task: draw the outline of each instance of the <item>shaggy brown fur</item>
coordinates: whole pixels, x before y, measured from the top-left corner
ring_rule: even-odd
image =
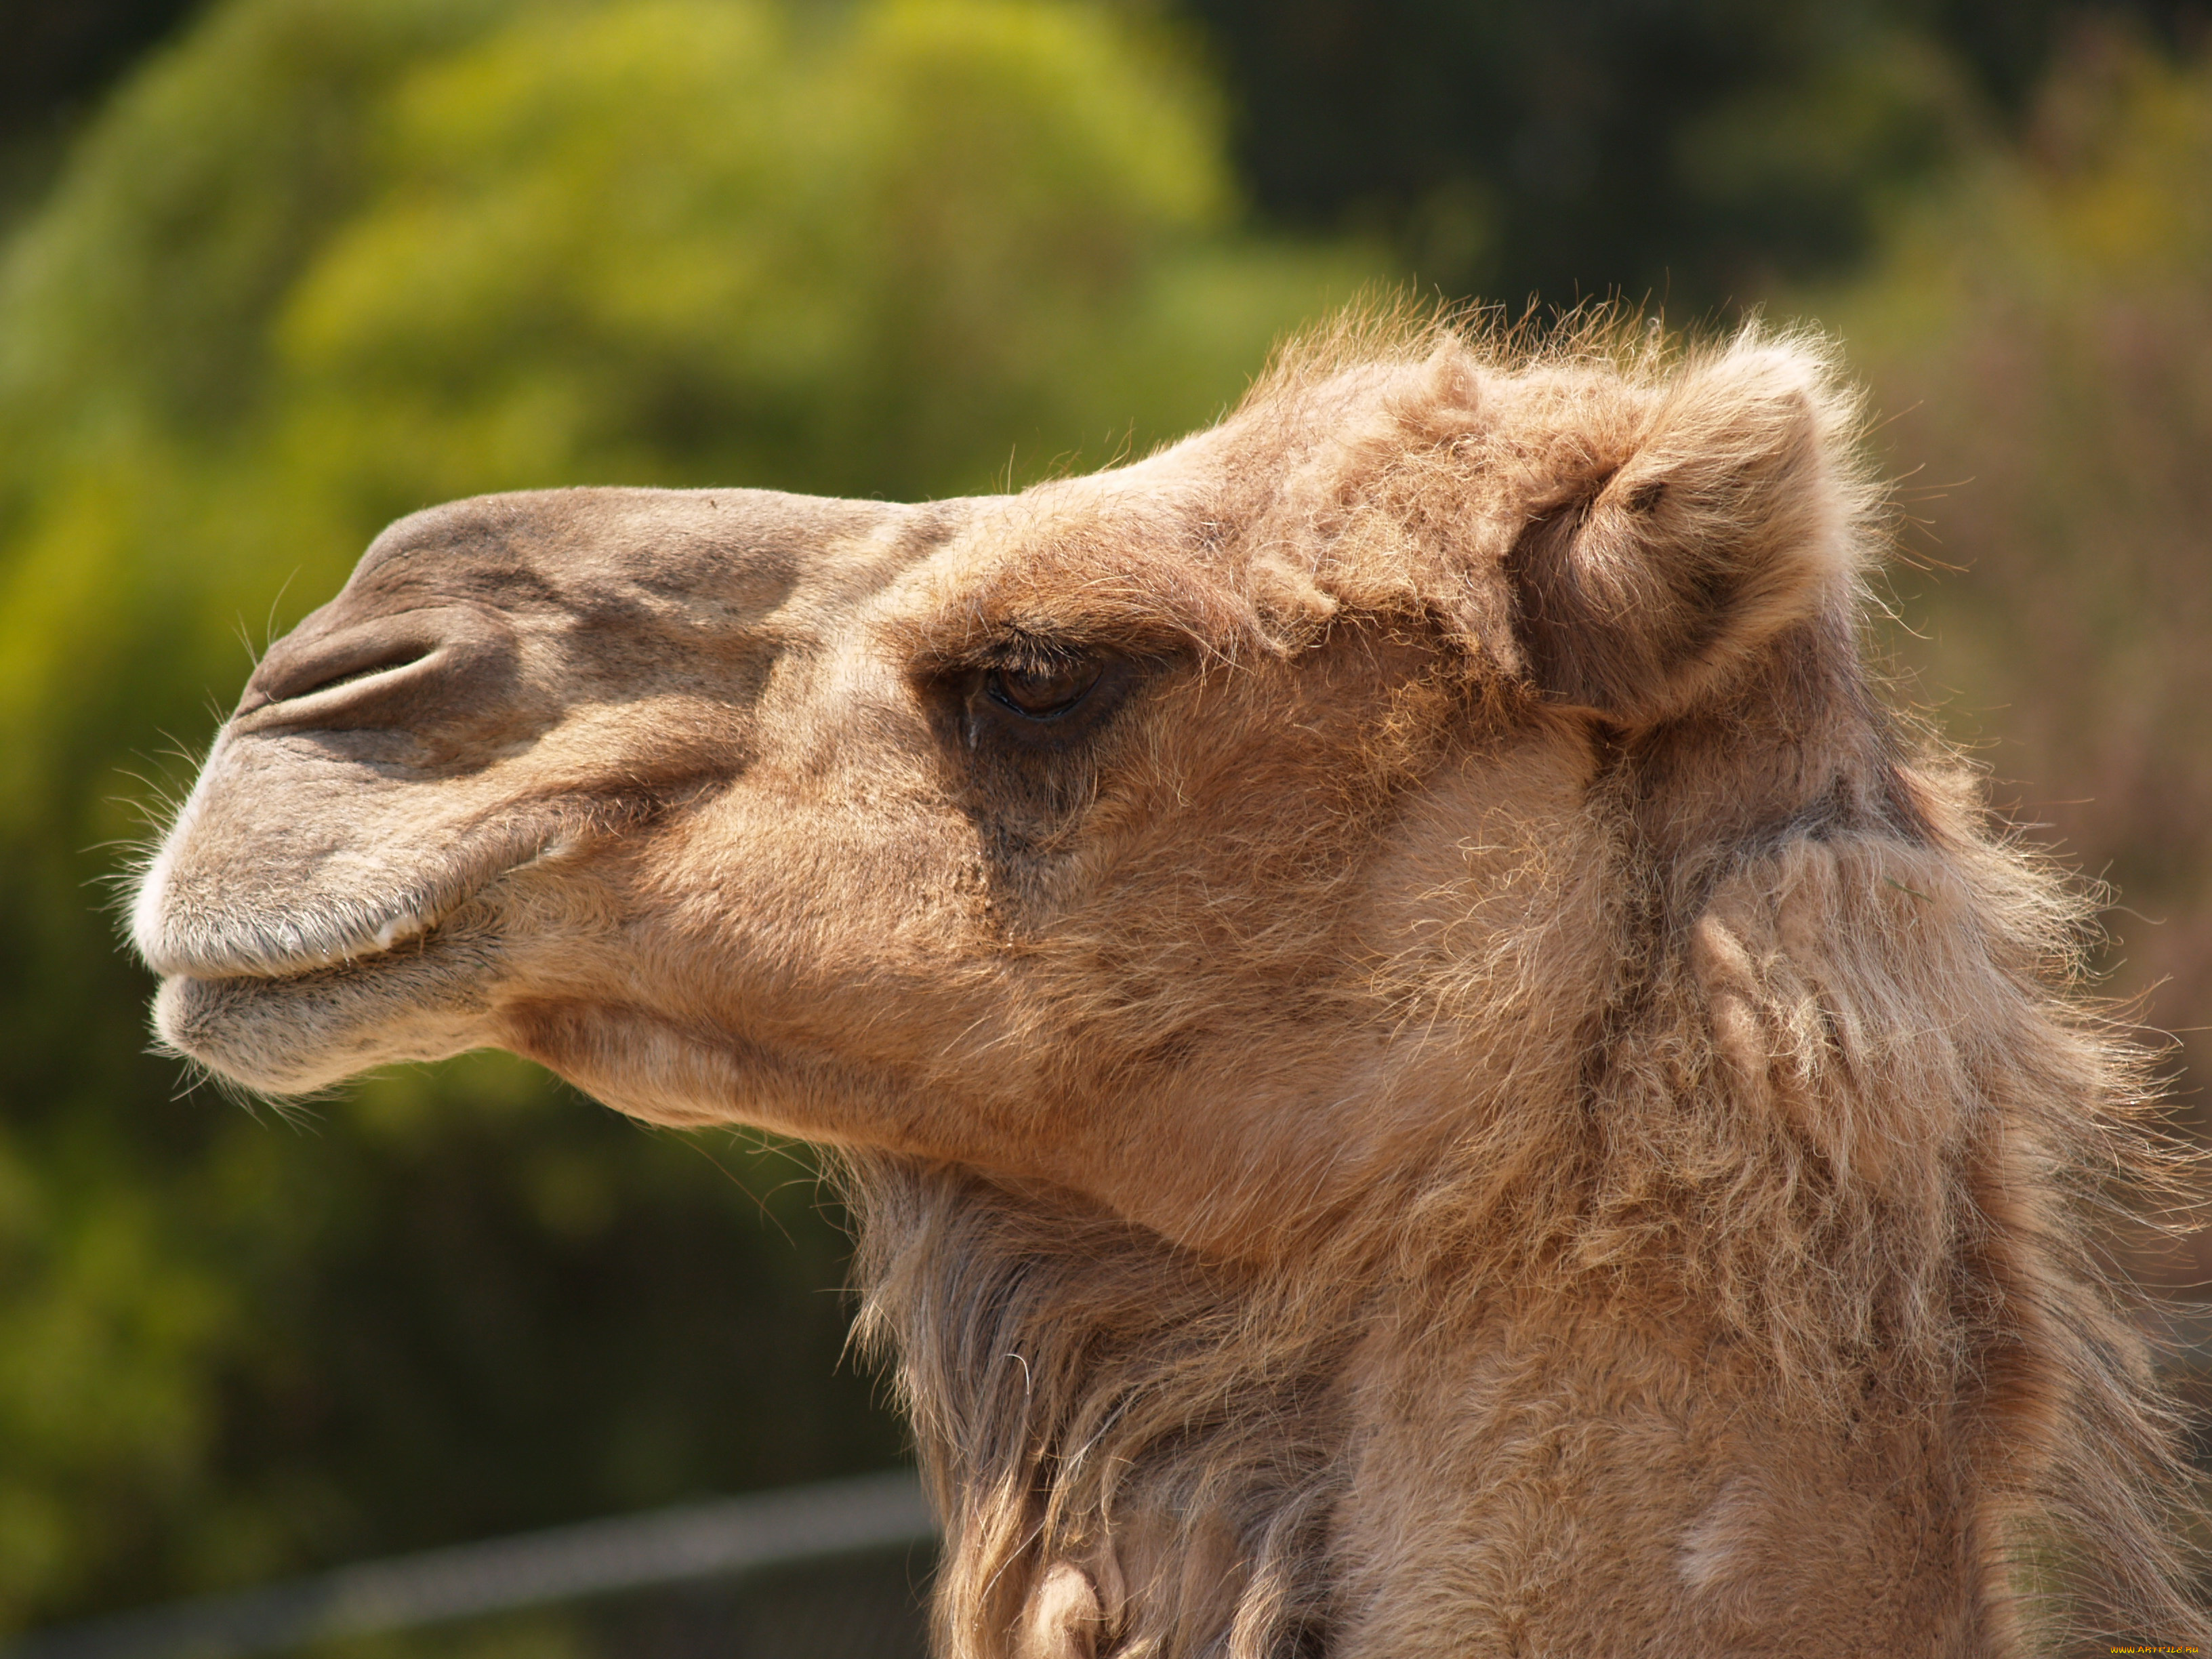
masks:
[[[258,1088],[307,1089],[382,1061],[501,1042],[658,1121],[748,1121],[834,1146],[860,1230],[865,1332],[893,1359],[948,1526],[939,1639],[950,1656],[1989,1652],[2207,1637],[2176,1554],[2185,1494],[2136,1337],[2091,1245],[2095,1208],[2172,1172],[2142,1115],[2136,1058],[2072,995],[2081,901],[1989,823],[1970,778],[1871,695],[1855,634],[1875,498],[1851,460],[1856,411],[1817,343],[1754,335],[1689,356],[1599,327],[1533,350],[1443,328],[1352,323],[1293,349],[1224,424],[1134,466],[1004,498],[905,508],[734,493],[570,492],[459,504],[395,526],[340,598],[270,653],[146,880],[136,920],[171,1043]]]

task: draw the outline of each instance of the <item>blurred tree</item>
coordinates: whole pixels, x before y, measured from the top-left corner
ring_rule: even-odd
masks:
[[[2017,112],[2083,15],[2117,13],[2176,43],[2207,18],[2202,0],[1183,0],[1206,31],[1241,108],[1237,155],[1261,208],[1279,224],[1387,234],[1424,283],[1449,295],[1559,305],[1616,290],[1662,302],[1678,319],[1755,300],[1778,279],[1835,272],[1869,251],[1887,205],[1933,178],[1981,132]]]
[[[1563,0],[1540,8],[1508,0],[1121,0],[1130,9],[1199,23],[1238,110],[1238,167],[1267,216],[1280,227],[1388,237],[1425,283],[1448,295],[1557,305],[1616,289],[1665,300],[1679,317],[1755,299],[1778,279],[1834,273],[1868,252],[1887,203],[1935,177],[1983,129],[2012,129],[2055,60],[2089,21],[2121,19],[2170,49],[2202,37],[2212,0]],[[12,132],[58,134],[106,74],[201,0],[11,0],[23,44],[0,77],[0,175]],[[45,176],[51,141],[31,144],[14,172],[32,183]]]
[[[3,224],[47,185],[70,137],[111,82],[141,54],[167,36],[201,0],[9,0],[0,10],[0,224]]]
[[[1098,9],[1043,0],[890,0],[795,15],[757,0],[226,0],[122,91],[0,262],[0,1626],[221,1585],[324,1561],[881,1462],[898,1434],[840,1354],[842,1242],[793,1156],[640,1131],[495,1055],[374,1080],[349,1100],[273,1123],[179,1088],[177,1067],[143,1053],[145,985],[92,907],[143,826],[134,761],[165,730],[198,745],[246,672],[240,643],[326,597],[385,519],[431,501],[491,488],[598,481],[737,483],[911,495],[974,489],[1168,435],[1233,399],[1274,334],[1351,288],[1347,258],[1237,240],[1213,104],[1170,39]]]

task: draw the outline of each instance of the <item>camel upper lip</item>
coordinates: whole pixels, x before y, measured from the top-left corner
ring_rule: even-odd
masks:
[[[375,930],[325,943],[288,917],[235,917],[222,941],[222,952],[151,963],[163,978],[280,980],[362,963],[390,954],[409,942],[427,941],[453,907],[431,912],[403,904],[394,908]]]

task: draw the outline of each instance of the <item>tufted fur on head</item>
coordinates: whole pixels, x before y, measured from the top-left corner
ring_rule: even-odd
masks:
[[[1757,331],[1680,356],[1602,319],[1546,342],[1370,319],[1294,345],[1212,441],[1227,451],[1204,507],[1220,557],[1162,580],[1137,544],[1079,544],[1003,596],[1038,635],[1081,631],[1182,630],[1246,670],[1382,636],[1435,642],[1428,686],[1345,756],[1343,820],[1364,837],[1456,847],[1424,894],[1424,924],[1358,964],[1362,990],[1391,1006],[1398,1043],[1372,1075],[1374,1111],[1437,1109],[1388,1165],[1249,1254],[1191,1247],[1056,1189],[865,1153],[841,1165],[860,1234],[865,1333],[896,1368],[949,1524],[937,1601],[944,1650],[957,1656],[1885,1650],[1902,1629],[1931,1653],[1979,1653],[2205,1634],[2178,1551],[2190,1500],[2137,1332],[2093,1236],[2118,1194],[2173,1197],[2186,1162],[2152,1125],[2141,1055],[2077,995],[2091,915],[2081,891],[1990,819],[1974,780],[1936,738],[1888,715],[1869,687],[1855,629],[1881,502],[1854,453],[1859,410],[1821,343]],[[1233,937],[1255,974],[1310,974],[1345,906],[1370,902],[1371,864],[1322,857],[1270,895],[1282,913]],[[1435,785],[1467,756],[1530,775],[1583,756],[1543,817],[1510,785],[1492,803]]]

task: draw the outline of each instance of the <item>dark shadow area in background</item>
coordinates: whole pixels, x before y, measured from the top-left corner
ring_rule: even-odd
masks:
[[[2014,125],[2070,37],[2090,20],[2118,21],[2173,49],[2201,39],[2209,15],[2202,0],[1778,0],[1752,5],[1732,0],[1183,0],[1204,29],[1239,109],[1236,159],[1264,216],[1286,226],[1379,231],[1399,249],[1425,288],[1518,306],[1531,295],[1553,307],[1613,292],[1654,298],[1678,321],[1750,301],[1774,285],[1845,269],[1869,250],[1881,208],[1951,158],[1972,124]]]
[[[149,49],[179,29],[204,0],[9,0],[0,10],[0,231],[41,192],[58,166],[69,139],[107,88]]]

